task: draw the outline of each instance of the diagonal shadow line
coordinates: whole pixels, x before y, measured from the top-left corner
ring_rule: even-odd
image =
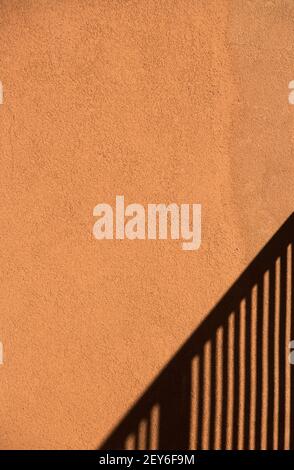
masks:
[[[294,212],[259,253],[195,331],[165,367],[146,391],[99,448],[107,450],[126,449],[158,450],[215,449],[294,449],[294,367],[287,360],[287,349],[290,339],[294,339],[294,242]]]

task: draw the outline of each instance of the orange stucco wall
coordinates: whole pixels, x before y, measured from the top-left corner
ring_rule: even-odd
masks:
[[[104,0],[0,0],[0,78],[5,93],[0,108],[0,225],[1,253],[0,339],[3,344],[4,362],[0,367],[0,449],[23,448],[96,448],[104,438],[255,255],[293,210],[294,145],[294,107],[288,103],[288,82],[294,79],[294,5],[292,0],[258,2],[246,0],[170,0],[166,1]],[[127,203],[201,203],[203,230],[200,251],[183,252],[176,241],[96,241],[92,235],[94,206],[100,202],[114,204],[115,196],[124,194]]]

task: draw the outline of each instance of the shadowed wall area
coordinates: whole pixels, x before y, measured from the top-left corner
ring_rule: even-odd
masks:
[[[289,363],[289,343],[294,337],[294,311],[293,280],[294,268],[293,245],[294,214],[292,214],[279,230],[261,251],[165,368],[100,448],[105,449],[182,450],[193,449],[294,449],[294,366]]]

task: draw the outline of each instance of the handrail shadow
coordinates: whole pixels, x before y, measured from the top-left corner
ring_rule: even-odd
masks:
[[[143,395],[114,430],[100,448],[109,450],[122,449],[164,450],[239,449],[294,449],[294,367],[288,359],[290,340],[294,339],[294,252],[293,247],[294,212],[246,269],[196,330],[171,360]]]

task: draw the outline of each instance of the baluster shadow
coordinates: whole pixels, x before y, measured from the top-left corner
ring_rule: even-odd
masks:
[[[107,450],[126,449],[161,450],[244,449],[294,449],[294,367],[288,362],[288,342],[294,338],[294,255],[293,247],[294,218],[293,213],[256,257],[158,376],[143,395],[99,448]]]

